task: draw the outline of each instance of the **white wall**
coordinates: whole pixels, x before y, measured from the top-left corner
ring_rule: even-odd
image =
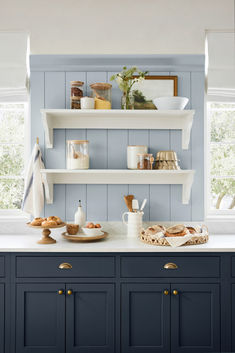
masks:
[[[204,29],[234,28],[234,0],[38,0],[0,0],[0,30],[29,30],[31,37],[31,53],[36,54],[139,54],[178,54],[204,53]]]

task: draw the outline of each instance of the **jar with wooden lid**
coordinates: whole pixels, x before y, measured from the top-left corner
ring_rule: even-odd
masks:
[[[137,156],[137,168],[140,170],[151,170],[153,165],[154,159],[153,154],[143,153],[139,153]]]
[[[90,85],[92,92],[92,96],[95,100],[95,109],[111,109],[111,93],[112,85],[108,83],[94,83]]]
[[[84,82],[80,81],[71,81],[70,83],[71,89],[70,104],[70,108],[73,109],[80,109],[80,100],[82,96],[83,98],[83,88]]]
[[[76,170],[77,169],[89,169],[89,141],[87,140],[67,140],[67,169],[72,169]]]
[[[146,154],[148,151],[148,147],[144,145],[131,145],[127,146],[127,168],[130,169],[138,169],[137,165],[138,163],[138,154]]]

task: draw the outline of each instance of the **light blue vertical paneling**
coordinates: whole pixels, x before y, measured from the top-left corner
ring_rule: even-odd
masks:
[[[203,72],[192,72],[191,77],[192,109],[195,109],[195,113],[193,127],[191,134],[192,144],[192,168],[196,170],[192,191],[191,199],[192,205],[192,221],[199,221],[204,220],[204,103],[204,90],[205,78]]]
[[[88,129],[87,132],[87,138],[90,142],[90,168],[95,169],[106,169],[108,166],[108,133],[106,129],[99,130],[97,129]],[[108,189],[107,185],[87,185],[87,214],[88,220],[107,220],[107,209]],[[100,82],[107,82],[107,72],[87,72],[87,91],[88,95],[91,95],[91,91],[89,85],[93,83]]]
[[[108,218],[109,221],[121,221],[121,217],[123,212],[127,211],[124,200],[124,195],[128,195],[128,185],[108,185],[108,202],[107,206]]]
[[[110,81],[110,77],[114,74],[118,73],[116,72],[108,72],[108,82],[112,84],[112,109],[120,109],[121,107],[121,101],[122,93],[117,84],[116,81]]]
[[[65,219],[68,221],[74,221],[74,216],[77,209],[79,200],[83,201],[82,202],[82,205],[84,212],[87,212],[86,207],[87,206],[86,199],[86,185],[81,185],[69,184],[71,185],[66,185],[66,200]]]
[[[44,72],[33,72],[31,73],[30,82],[30,94],[31,106],[30,104],[31,112],[31,147],[33,148],[34,145],[36,141],[36,138],[39,137],[39,141],[42,154],[44,155],[44,131],[42,123],[42,119],[41,115],[40,110],[44,108]]]
[[[86,73],[84,72],[66,72],[66,109],[70,109],[70,104],[71,88],[70,81],[80,81],[84,82],[83,91],[83,95],[86,96]]]
[[[45,108],[65,109],[65,72],[45,72]],[[46,163],[46,168],[65,168],[65,156],[66,152],[65,147],[65,130],[54,130],[54,149],[46,149],[45,153]],[[46,215],[57,215],[64,219],[65,219],[65,185],[54,185],[54,203],[51,205],[46,205],[45,210]]]
[[[180,220],[189,221],[191,220],[191,199],[188,205],[182,205],[182,185],[171,185],[171,200],[170,204],[171,210],[171,220],[174,221]],[[176,152],[179,160],[180,160],[179,164],[182,169],[191,169],[191,142],[188,150],[182,150],[182,131],[176,130],[170,130],[170,149]],[[190,76],[190,72],[174,72],[173,74],[178,76],[178,96],[185,97],[189,97],[189,103],[185,109],[190,109],[191,101]]]
[[[108,64],[109,60],[104,61],[105,65],[101,68],[96,67],[92,69],[87,65],[87,72],[84,65],[80,70],[79,65],[71,71],[69,66],[60,65],[56,67],[46,68],[46,73],[42,70],[31,72],[31,117],[32,121],[31,134],[31,141],[33,145],[38,135],[42,151],[44,155],[45,164],[47,168],[64,168],[66,164],[66,139],[88,139],[90,143],[90,167],[97,169],[123,169],[127,168],[126,159],[127,144],[146,144],[149,148],[149,152],[155,155],[157,151],[172,149],[176,151],[183,169],[196,168],[195,181],[193,185],[191,201],[189,205],[182,205],[182,186],[155,185],[55,185],[54,190],[54,205],[45,205],[45,215],[58,215],[62,218],[72,221],[78,204],[78,200],[82,199],[84,208],[87,212],[87,219],[93,221],[120,220],[122,212],[126,210],[123,198],[125,194],[133,194],[141,202],[146,197],[148,201],[145,210],[144,219],[154,221],[202,220],[204,215],[204,173],[203,156],[204,152],[203,141],[204,122],[203,117],[204,73],[202,67],[202,59],[196,66],[182,65],[181,56],[170,56],[170,66],[168,61],[164,63],[163,57],[155,66],[156,70],[149,71],[149,75],[178,75],[178,95],[191,97],[188,109],[195,109],[196,113],[192,130],[192,137],[189,150],[181,150],[181,131],[159,130],[129,130],[101,130],[97,129],[59,130],[54,131],[54,149],[44,150],[44,135],[40,111],[41,108],[70,108],[70,80],[76,80],[85,81],[84,94],[90,95],[89,84],[97,82],[108,82],[115,70],[120,71],[121,66],[113,66]],[[112,109],[119,109],[122,94],[116,83],[112,80]],[[128,66],[135,65],[137,59],[133,57],[128,63]],[[143,58],[143,64],[139,57],[138,66],[147,68]],[[115,62],[120,64],[118,57]],[[190,65],[191,57],[187,59]]]
[[[87,220],[96,222],[103,221],[107,221],[108,217],[107,202],[107,185],[87,185]]]
[[[43,158],[45,161],[44,138],[44,132],[40,110],[44,108],[44,72],[32,72],[30,78],[30,99],[31,105],[30,103],[31,114],[30,112],[31,118],[31,147],[32,149],[38,136],[39,139],[39,143]],[[45,206],[41,215],[44,216],[44,212]]]
[[[87,199],[86,200],[87,185],[82,185],[72,184],[70,185],[65,185],[66,198],[65,205],[66,220],[70,221],[74,219],[74,214],[76,210],[78,204],[78,200],[80,199],[84,208],[84,211],[86,211]],[[86,139],[86,130],[82,129],[69,129],[65,131],[65,136],[66,136],[65,140],[82,140]]]

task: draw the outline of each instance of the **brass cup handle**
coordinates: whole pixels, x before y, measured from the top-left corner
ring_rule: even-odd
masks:
[[[72,293],[72,290],[68,290],[67,293],[68,295],[72,295],[73,291]]]
[[[176,269],[179,267],[174,263],[168,263],[164,265],[164,269]]]
[[[172,293],[172,294],[176,296],[177,294],[178,296],[178,291],[177,290],[173,290]]]
[[[163,294],[164,292],[164,296],[165,294],[166,296],[170,293],[169,292],[168,290],[164,290]]]
[[[61,295],[65,292],[61,289],[59,291],[58,289],[58,294]]]
[[[72,269],[72,265],[69,263],[62,263],[57,267],[60,269]]]

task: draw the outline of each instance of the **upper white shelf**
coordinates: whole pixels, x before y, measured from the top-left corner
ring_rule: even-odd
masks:
[[[41,110],[45,135],[46,148],[53,148],[53,129],[173,129],[182,130],[182,149],[188,149],[193,118],[195,111],[193,110],[169,110],[165,111],[155,110],[81,110],[59,109],[43,109]]]
[[[195,170],[125,170],[98,169],[78,170],[56,169],[42,169],[41,171],[45,188],[45,192],[47,203],[53,203],[53,185],[56,184],[182,184],[182,203],[186,205],[189,201]]]

